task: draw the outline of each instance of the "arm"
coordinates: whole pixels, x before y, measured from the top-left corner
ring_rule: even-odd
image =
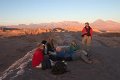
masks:
[[[86,34],[87,34],[86,30],[87,29],[83,28],[82,33],[82,37]]]

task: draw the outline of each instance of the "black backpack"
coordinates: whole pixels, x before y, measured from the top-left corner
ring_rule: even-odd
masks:
[[[52,74],[56,75],[63,74],[67,72],[67,64],[66,66],[65,62],[61,61],[57,61],[53,67],[52,68],[52,72],[51,70]]]

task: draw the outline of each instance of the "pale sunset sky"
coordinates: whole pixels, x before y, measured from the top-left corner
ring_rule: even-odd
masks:
[[[120,0],[0,0],[0,25],[6,25],[23,24],[28,24],[35,23],[33,24],[52,22],[67,21],[71,21],[88,22],[92,22],[98,19],[108,20],[112,20],[115,21],[120,22]]]

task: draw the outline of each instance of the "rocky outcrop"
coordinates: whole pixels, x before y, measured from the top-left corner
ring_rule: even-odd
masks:
[[[10,80],[13,80],[16,77],[23,74],[24,73],[24,70],[26,66],[28,65],[29,62],[31,61],[32,57],[35,50],[34,48],[33,50],[27,53],[26,55],[18,60],[14,63],[8,69],[3,72],[3,74],[1,75],[0,80],[3,80],[6,79],[6,77],[9,77]],[[11,76],[12,74],[13,76]],[[13,74],[14,74],[14,75]],[[10,77],[9,76],[10,76]]]

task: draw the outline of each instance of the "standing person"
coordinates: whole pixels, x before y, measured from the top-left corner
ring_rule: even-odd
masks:
[[[35,68],[41,68],[42,66],[42,64],[41,64],[43,60],[43,48],[42,44],[38,44],[37,48],[33,56],[32,61],[32,67]]]
[[[90,28],[88,21],[87,23],[86,21],[85,26],[82,31],[82,49],[88,51],[90,50],[91,43],[92,39],[93,31],[91,27]]]
[[[90,28],[88,21],[87,23],[86,21],[85,26],[82,31],[82,48],[80,56],[86,63],[91,63],[89,64],[93,63],[93,60],[92,62],[88,56],[89,54],[88,53],[90,50],[91,43],[92,39],[93,31],[91,27]]]

